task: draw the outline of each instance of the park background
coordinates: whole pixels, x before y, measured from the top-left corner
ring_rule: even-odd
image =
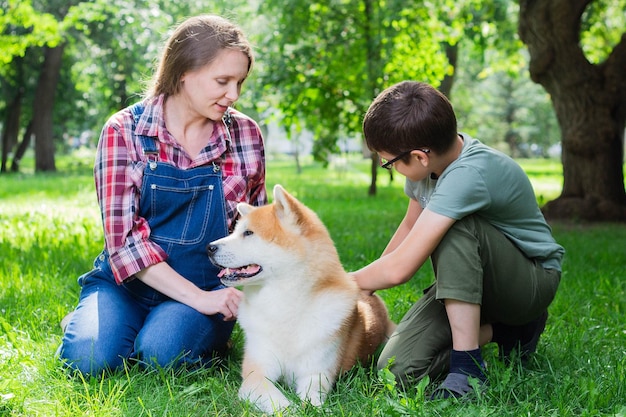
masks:
[[[257,61],[236,107],[257,119],[264,130],[268,154],[268,188],[279,182],[317,212],[328,227],[347,270],[356,269],[377,258],[406,209],[401,178],[377,169],[379,161],[362,147],[360,123],[367,106],[378,92],[403,78],[431,82],[452,99],[461,130],[515,157],[527,172],[558,240],[567,250],[562,284],[536,358],[529,368],[503,364],[487,351],[492,389],[473,404],[424,403],[425,384],[402,393],[385,372],[357,368],[342,379],[322,411],[304,406],[293,415],[553,415],[626,416],[626,279],[626,200],[624,186],[624,122],[626,118],[626,0],[478,1],[247,1],[32,1],[0,0],[0,131],[2,135],[2,162],[0,180],[0,415],[190,416],[195,415],[257,415],[236,399],[242,336],[236,332],[234,353],[220,367],[186,373],[165,370],[145,374],[134,369],[107,379],[72,379],[60,370],[53,356],[61,336],[59,321],[75,304],[78,292],[76,278],[90,267],[103,242],[91,171],[94,147],[102,124],[111,113],[140,98],[169,29],[186,16],[207,12],[225,15],[240,24],[255,45]],[[406,287],[380,292],[397,321],[433,277],[427,266]]]

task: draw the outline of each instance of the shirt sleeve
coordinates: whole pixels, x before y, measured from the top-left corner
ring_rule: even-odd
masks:
[[[149,240],[150,227],[147,221],[138,215],[139,190],[141,185],[144,163],[140,161],[132,141],[132,122],[123,120],[117,123],[111,120],[104,126],[99,140],[94,171],[98,201],[100,206],[104,230],[105,242],[109,255],[109,260],[116,282],[121,283],[146,267],[167,260],[167,255],[162,248]]]
[[[440,178],[427,206],[429,210],[453,219],[458,220],[466,216],[488,208],[491,203],[491,197],[485,181],[478,171],[472,167],[468,166],[459,166],[446,173]]]

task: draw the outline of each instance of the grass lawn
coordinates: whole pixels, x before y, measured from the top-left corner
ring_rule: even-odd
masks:
[[[25,174],[0,176],[0,416],[254,416],[261,415],[237,398],[242,342],[242,335],[237,327],[234,336],[235,347],[219,367],[189,371],[165,370],[142,372],[134,368],[103,379],[69,378],[53,356],[61,338],[60,319],[75,306],[78,294],[77,277],[90,269],[92,260],[102,249],[102,234],[90,166],[93,157],[90,153],[58,158],[59,173],[43,175]],[[551,309],[547,327],[531,364],[523,369],[517,362],[507,366],[497,360],[493,345],[484,349],[491,387],[474,402],[442,401],[428,402],[423,399],[433,387],[422,384],[406,392],[399,391],[387,372],[357,367],[342,377],[324,406],[319,409],[306,405],[297,407],[284,415],[312,416],[626,416],[626,224],[552,224],[556,238],[567,250],[561,286]],[[278,182],[317,212],[328,227],[347,271],[357,269],[378,257],[407,208],[401,175],[390,182],[388,173],[379,171],[378,196],[368,198],[369,164],[355,157],[325,169],[311,162],[304,163],[302,172],[298,175],[291,160],[268,160],[268,191]],[[396,322],[434,278],[427,265],[406,285],[380,292]],[[549,161],[521,161],[533,181],[540,203],[558,196],[562,181],[560,164]]]

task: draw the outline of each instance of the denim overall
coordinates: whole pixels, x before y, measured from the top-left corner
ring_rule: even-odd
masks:
[[[218,270],[209,260],[206,249],[209,243],[227,235],[227,229],[221,171],[217,165],[198,167],[187,170],[182,170],[171,165],[158,162],[158,154],[157,139],[140,135],[143,150],[149,161],[144,169],[139,215],[147,220],[151,229],[150,239],[161,246],[168,255],[167,263],[175,270],[202,289],[211,290],[219,286],[223,287],[217,276]],[[136,297],[149,304],[158,303],[168,298],[138,280],[133,280],[123,285]]]
[[[212,353],[224,349],[235,322],[225,322],[222,315],[206,316],[190,307],[172,300],[137,279],[133,279],[121,285],[116,284],[108,260],[108,253],[106,249],[95,259],[93,270],[80,277],[81,292],[79,304],[66,330],[59,353],[68,365],[87,374],[98,374],[104,369],[121,368],[124,359],[135,358],[145,363],[162,366],[179,364],[183,362],[200,363],[211,360]],[[150,239],[161,246],[168,255],[167,263],[180,274],[204,290],[218,290],[224,288],[217,277],[217,268],[209,261],[206,251],[207,243],[225,236],[227,229],[221,172],[217,165],[206,166],[183,170],[159,161],[157,139],[140,135],[143,150],[148,160],[144,169],[139,214],[147,220],[151,228]],[[136,123],[144,109],[140,104],[131,107]],[[226,114],[227,131],[229,118]]]

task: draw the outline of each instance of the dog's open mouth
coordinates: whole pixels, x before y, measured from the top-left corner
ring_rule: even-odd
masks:
[[[235,281],[244,280],[252,277],[256,275],[262,271],[262,267],[256,264],[251,264],[246,266],[237,268],[224,268],[218,273],[218,277],[223,281]]]

